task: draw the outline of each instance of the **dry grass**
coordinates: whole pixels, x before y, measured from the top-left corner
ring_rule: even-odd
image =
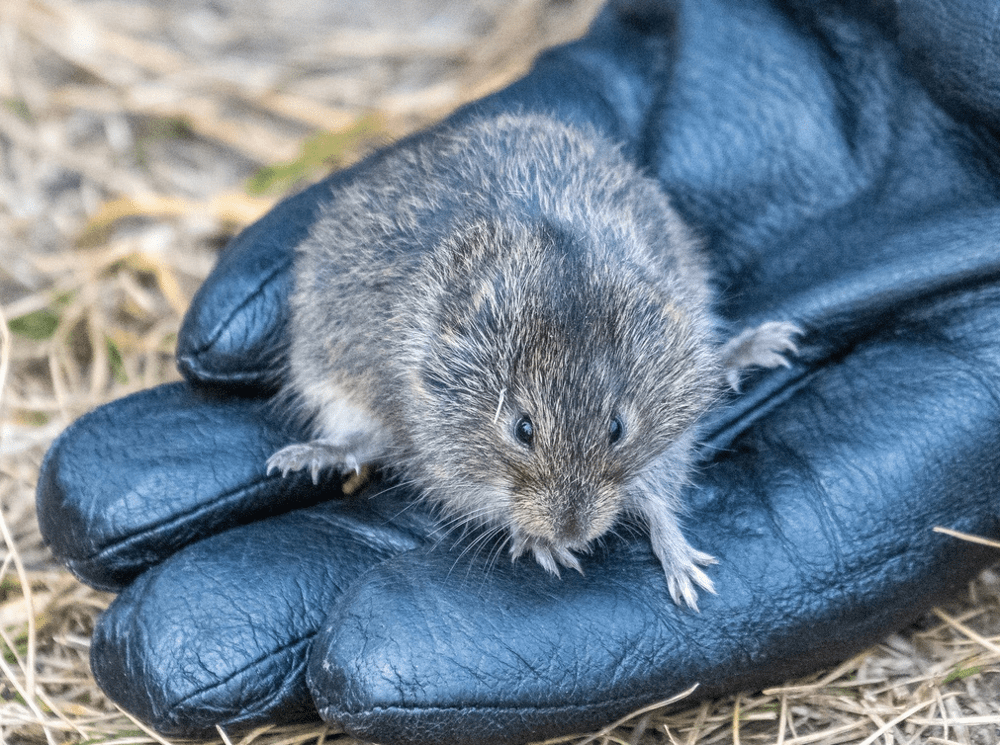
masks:
[[[0,557],[0,742],[165,743],[114,706],[92,683],[87,664],[88,633],[110,597],[83,587],[51,561],[34,521],[34,487],[42,455],[56,434],[81,413],[109,400],[177,377],[171,354],[182,313],[226,238],[268,209],[280,193],[513,79],[539,47],[579,34],[597,6],[596,0],[370,3],[371,11],[359,11],[357,3],[247,0],[215,3],[39,0],[3,0],[0,10],[0,527],[4,544]],[[606,732],[551,741],[581,743],[778,743],[789,745],[848,743],[991,743],[1000,741],[1000,577],[986,571],[959,602],[837,668],[775,690],[702,704],[670,715],[645,710]],[[316,727],[264,728],[237,742],[273,745],[348,741],[341,735]]]

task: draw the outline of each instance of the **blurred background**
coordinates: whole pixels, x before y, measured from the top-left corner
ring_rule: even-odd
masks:
[[[91,680],[86,657],[93,620],[111,598],[82,586],[52,561],[34,525],[34,489],[41,458],[54,437],[75,418],[105,401],[176,378],[172,352],[183,311],[227,240],[286,194],[520,76],[541,48],[580,36],[601,4],[593,0],[0,0],[0,533],[0,743],[166,743],[107,701]],[[833,670],[760,695],[732,697],[671,715],[645,711],[596,739],[606,743],[974,743],[1000,743],[998,577],[987,571],[961,603]],[[273,744],[350,742],[320,726],[261,730],[240,741]]]

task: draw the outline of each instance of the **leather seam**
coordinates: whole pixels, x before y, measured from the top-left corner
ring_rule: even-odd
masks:
[[[309,646],[319,629],[297,638],[257,658],[229,674],[225,679],[191,693],[167,706],[171,709],[180,708],[194,701],[198,698],[219,688],[228,686],[237,678],[265,662],[286,652],[304,644]]]
[[[224,330],[228,327],[239,313],[264,292],[267,287],[273,283],[278,276],[286,273],[292,263],[292,258],[288,257],[279,262],[263,277],[262,281],[256,283],[256,289],[245,296],[243,300],[238,303],[226,317],[218,322],[211,333],[207,335],[204,343],[196,347],[191,348],[188,354],[200,355],[217,343]]]
[[[189,522],[198,516],[216,511],[230,503],[243,504],[248,493],[263,489],[264,485],[262,481],[256,481],[251,484],[247,484],[225,493],[205,504],[200,505],[190,510],[172,515],[170,519],[157,523],[137,532],[104,545],[96,551],[84,556],[70,557],[74,562],[90,562],[98,560],[114,552],[149,539],[154,534],[172,526]],[[255,512],[251,512],[239,514],[247,519],[234,523],[240,525],[254,521]],[[299,504],[286,511],[306,506],[305,504]],[[189,541],[181,545],[188,545]]]

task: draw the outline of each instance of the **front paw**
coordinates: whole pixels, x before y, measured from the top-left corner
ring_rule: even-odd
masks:
[[[666,576],[669,593],[674,602],[679,605],[686,605],[694,611],[698,611],[698,596],[695,585],[710,593],[715,594],[714,583],[699,566],[707,566],[717,563],[716,558],[687,546],[687,552],[681,557],[676,556],[668,561],[660,560]]]
[[[645,515],[650,532],[650,542],[654,553],[659,560],[666,576],[669,593],[674,602],[679,605],[686,605],[693,610],[698,611],[696,586],[715,594],[714,583],[700,567],[718,563],[714,557],[691,546],[683,535],[675,513],[669,506],[661,503],[647,503]]]
[[[515,535],[512,540],[510,551],[512,560],[515,560],[525,552],[530,551],[539,565],[549,573],[557,577],[561,577],[559,567],[562,566],[576,570],[582,575],[583,571],[578,559],[569,547],[560,547],[543,540],[530,538],[520,535]]]
[[[268,459],[266,465],[268,474],[275,470],[279,470],[284,478],[290,472],[308,468],[314,484],[318,484],[320,472],[325,469],[332,468],[343,474],[360,472],[360,463],[355,455],[343,448],[322,440],[315,440],[307,443],[297,443],[287,446],[276,452]]]

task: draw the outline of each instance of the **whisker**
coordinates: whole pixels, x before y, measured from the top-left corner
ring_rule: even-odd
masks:
[[[503,405],[507,389],[506,387],[502,387],[500,391],[496,410],[493,419],[493,423],[495,424],[499,418]]]
[[[500,560],[501,556],[509,547],[512,540],[511,532],[507,531],[502,540],[496,542],[495,547],[487,561],[487,572],[492,572]]]
[[[498,526],[483,531],[476,536],[461,552],[456,558],[449,571],[449,576],[457,567],[463,558],[471,552],[473,560],[468,563],[467,570],[467,576],[474,566],[475,562],[479,557],[479,552],[487,545],[494,542],[495,537],[503,530]]]

